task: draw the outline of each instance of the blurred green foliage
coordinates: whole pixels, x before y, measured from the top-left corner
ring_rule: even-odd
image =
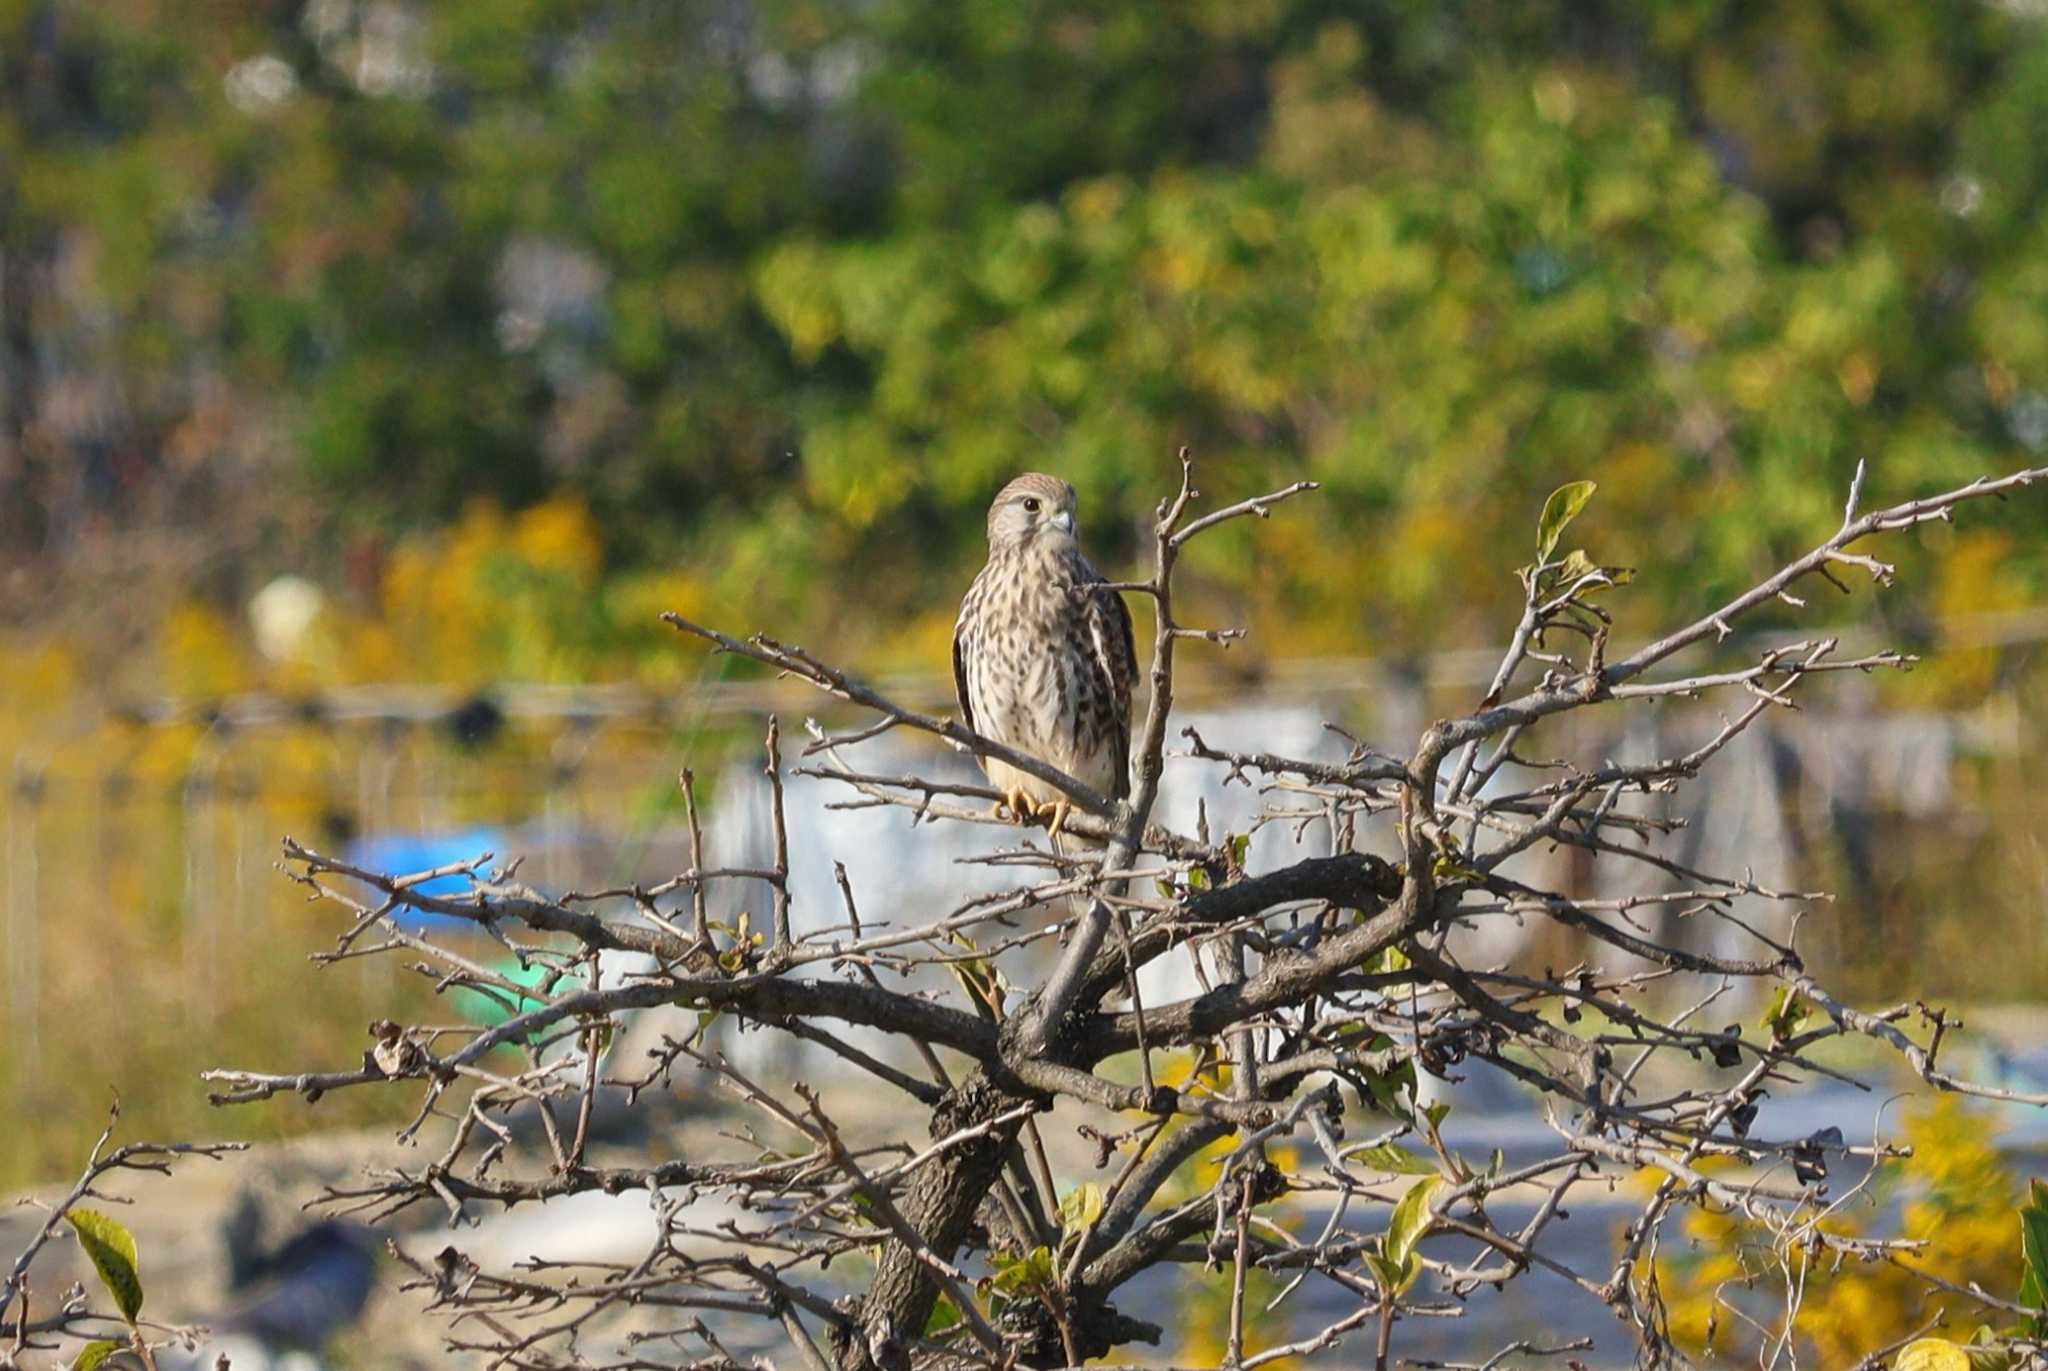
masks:
[[[514,507],[569,492],[595,512],[607,568],[679,567],[752,622],[922,651],[978,554],[980,507],[1009,473],[1042,466],[1074,479],[1107,560],[1124,561],[1184,442],[1219,496],[1309,474],[1331,489],[1301,525],[1220,538],[1196,571],[1287,650],[1389,650],[1490,636],[1513,586],[1495,552],[1561,480],[1597,476],[1612,557],[1644,567],[1643,611],[1695,606],[1829,524],[1855,459],[1871,458],[1883,494],[2011,466],[2048,441],[2048,24],[2025,7],[1848,0],[1824,7],[1676,0],[1631,5],[1203,0],[1185,5],[871,3],[460,4],[3,0],[0,19],[0,240],[11,263],[1,340],[12,381],[0,439],[10,548],[49,550],[104,506],[115,524],[151,490],[251,479],[316,495],[284,555],[334,580],[354,540],[445,522],[480,494]],[[2037,597],[2048,558],[2037,539],[1993,559],[1963,596]],[[116,414],[67,426],[60,398],[89,383]]]

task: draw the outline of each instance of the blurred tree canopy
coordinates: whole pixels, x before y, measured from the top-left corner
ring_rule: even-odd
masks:
[[[283,566],[387,602],[477,505],[587,509],[595,541],[569,578],[625,580],[618,619],[658,587],[715,597],[758,624],[910,656],[932,649],[980,552],[982,505],[1009,473],[1043,467],[1075,480],[1104,561],[1128,559],[1179,443],[1196,448],[1217,496],[1309,475],[1332,487],[1310,530],[1248,529],[1204,563],[1218,611],[1256,614],[1269,649],[1392,652],[1497,633],[1535,506],[1562,479],[1598,478],[1601,557],[1644,566],[1651,602],[1696,604],[1830,526],[1857,458],[1888,494],[2014,465],[2048,441],[2048,19],[2032,4],[1838,0],[1828,4],[1198,0],[1178,5],[687,0],[672,4],[0,0],[0,551],[15,616],[46,604],[53,574],[131,552],[152,528],[178,546],[175,578],[229,604]],[[1932,594],[1990,610],[2040,599],[2048,545],[1982,529],[1953,537]]]

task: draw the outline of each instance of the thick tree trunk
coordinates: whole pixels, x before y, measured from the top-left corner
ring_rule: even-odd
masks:
[[[981,1202],[997,1185],[1003,1161],[1022,1128],[1022,1117],[951,1149],[920,1171],[909,1193],[898,1203],[905,1217],[937,1257],[950,1260],[963,1243]],[[937,1286],[929,1267],[900,1242],[887,1243],[859,1317],[863,1336],[835,1350],[845,1371],[905,1371],[911,1364],[906,1340],[921,1335],[937,1301]],[[978,1070],[949,1092],[934,1112],[930,1131],[935,1140],[988,1122],[1026,1101],[1003,1091]]]

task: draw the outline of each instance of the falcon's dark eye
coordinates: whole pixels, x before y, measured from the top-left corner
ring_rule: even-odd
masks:
[[[1035,497],[1026,497],[1023,502],[1023,506],[1026,511],[1034,514],[1040,511],[1040,501]]]

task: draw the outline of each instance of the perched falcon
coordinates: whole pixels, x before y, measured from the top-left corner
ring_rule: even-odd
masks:
[[[1074,487],[1055,477],[1034,473],[1015,478],[998,494],[988,513],[989,559],[964,598],[955,629],[953,656],[958,703],[970,729],[1048,762],[1116,799],[1127,796],[1135,651],[1129,610],[1082,554],[1076,535]],[[985,770],[1016,820],[1046,817],[1056,841],[1071,805],[1057,789],[996,759],[985,759]]]

